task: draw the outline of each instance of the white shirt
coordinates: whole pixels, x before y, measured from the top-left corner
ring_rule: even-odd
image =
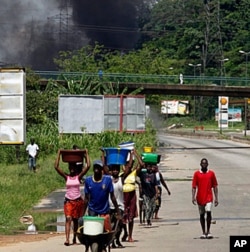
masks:
[[[26,148],[26,150],[30,156],[35,157],[36,156],[39,149],[38,145],[34,143],[33,145],[31,144],[29,144]]]
[[[114,191],[114,195],[116,199],[117,203],[119,207],[119,209],[124,210],[124,203],[123,190],[123,186],[121,177],[120,176],[117,182],[113,182]],[[115,208],[110,198],[109,199],[110,208],[113,209]]]

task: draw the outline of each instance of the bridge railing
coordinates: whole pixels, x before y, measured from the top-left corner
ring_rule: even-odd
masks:
[[[93,79],[105,82],[118,82],[139,83],[143,83],[168,84],[180,84],[179,75],[169,75],[147,74],[135,74],[113,73],[104,73],[100,76],[98,73],[78,72],[70,72],[48,71],[35,71],[36,74],[40,76],[41,79],[65,80],[66,79],[71,80],[71,79],[75,80],[83,78],[93,78]],[[212,76],[195,76],[183,75],[183,81],[184,85],[211,85],[234,86],[246,86],[250,85],[250,79],[239,77],[234,77]]]

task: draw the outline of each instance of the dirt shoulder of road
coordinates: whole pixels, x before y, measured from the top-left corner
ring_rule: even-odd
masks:
[[[19,243],[22,242],[35,242],[49,239],[49,238],[57,236],[61,236],[65,234],[63,233],[47,233],[45,234],[25,234],[7,235],[0,235],[0,247],[6,246]]]

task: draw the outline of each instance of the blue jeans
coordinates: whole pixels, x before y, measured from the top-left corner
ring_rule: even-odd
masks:
[[[34,157],[29,156],[28,160],[28,164],[29,170],[36,170],[36,158]]]

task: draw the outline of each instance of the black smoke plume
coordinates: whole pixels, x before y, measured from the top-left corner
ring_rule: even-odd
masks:
[[[73,19],[75,23],[80,25],[85,31],[88,37],[93,44],[96,40],[100,44],[101,44],[112,49],[130,49],[134,47],[138,39],[139,34],[138,31],[138,6],[141,1],[131,0],[92,0],[90,5],[90,1],[86,0],[76,0],[72,1],[73,7]]]
[[[61,50],[76,50],[83,46],[97,42],[107,48],[121,50],[128,50],[133,49],[137,42],[139,37],[138,26],[138,18],[141,6],[145,0],[42,0],[1,0],[0,15],[0,67],[11,66],[15,66],[30,67],[35,70],[56,70],[53,60]]]

